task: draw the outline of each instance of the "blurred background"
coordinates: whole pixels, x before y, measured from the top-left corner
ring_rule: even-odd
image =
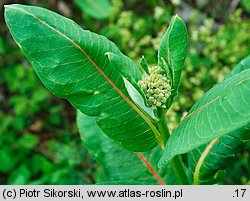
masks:
[[[196,101],[209,89],[222,80],[227,73],[242,59],[250,54],[250,0],[130,0],[103,0],[97,1],[77,0],[0,0],[0,7],[0,139],[0,184],[89,184],[98,182],[101,167],[91,158],[81,143],[76,126],[75,120],[76,114],[74,109],[66,101],[57,98],[46,90],[17,46],[12,39],[4,21],[4,4],[20,3],[44,7],[59,13],[74,20],[83,28],[104,35],[117,44],[120,49],[137,63],[143,54],[150,65],[155,65],[157,61],[157,49],[170,20],[171,16],[177,14],[183,18],[187,25],[189,36],[189,51],[182,77],[180,94],[168,114],[171,131],[177,126],[180,120]],[[250,143],[240,146],[240,151],[228,169],[228,174],[221,184],[249,184],[250,165]]]

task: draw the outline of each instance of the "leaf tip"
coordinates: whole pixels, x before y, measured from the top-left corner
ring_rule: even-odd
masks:
[[[5,12],[11,8],[11,5],[4,5],[4,8]]]
[[[20,4],[6,4],[2,6],[4,6],[4,10],[6,14],[6,11],[12,11],[10,10],[14,11],[12,10],[17,10],[19,5]]]
[[[176,13],[173,17],[173,19],[182,21],[184,24],[184,20],[177,14]]]
[[[174,14],[176,15],[172,16],[172,19],[176,20],[176,19],[180,18],[178,14]]]
[[[8,9],[14,8],[16,7],[14,6],[18,4],[6,4],[4,6],[5,10]]]

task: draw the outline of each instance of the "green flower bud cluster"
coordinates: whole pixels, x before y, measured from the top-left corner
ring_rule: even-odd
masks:
[[[143,75],[143,79],[138,82],[139,85],[145,94],[149,105],[153,107],[154,108],[160,107],[165,108],[165,104],[168,98],[171,94],[171,87],[169,83],[169,81],[163,71],[159,66],[154,66],[149,69],[150,73],[150,75],[145,74]]]

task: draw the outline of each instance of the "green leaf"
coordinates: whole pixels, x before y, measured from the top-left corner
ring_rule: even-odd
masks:
[[[140,87],[139,88],[138,81],[141,80],[142,80],[142,75],[138,67],[132,60],[125,56],[119,56],[111,52],[107,52],[106,54],[110,62],[113,66],[115,68],[116,68],[119,73],[128,81],[133,85],[143,98],[145,105],[147,104],[146,96],[145,95]]]
[[[140,58],[140,63],[142,68],[145,72],[146,73],[149,75],[150,75],[149,68],[149,67],[146,60],[144,56],[142,56],[141,60]]]
[[[160,170],[157,166],[158,161],[163,151],[158,147],[149,152],[137,153],[131,152],[122,148],[115,143],[109,138],[104,135],[101,130],[96,123],[94,118],[83,114],[79,110],[77,113],[77,123],[80,134],[85,147],[87,148],[89,152],[98,162],[103,168],[106,176],[106,179],[102,181],[97,181],[98,183],[107,184],[161,184],[165,183],[170,184],[176,184],[176,179],[172,171],[167,167]]]
[[[124,77],[135,86],[138,85],[138,81],[142,79],[142,75],[137,65],[129,58],[123,55],[124,56],[117,55],[111,52],[107,52],[106,54],[110,62],[114,67],[114,68],[118,68],[117,69],[123,77]]]
[[[124,82],[128,93],[129,95],[137,106],[141,108],[141,112],[142,111],[153,121],[159,122],[157,121],[159,121],[158,117],[156,117],[154,110],[152,107],[148,107],[148,104],[145,103],[145,99],[144,98],[138,91],[129,81],[124,78]]]
[[[32,176],[31,173],[30,169],[26,166],[28,165],[23,164],[22,165],[16,168],[10,173],[8,179],[7,184],[16,185],[21,185],[28,184],[31,177]]]
[[[209,91],[194,105],[168,140],[163,156],[160,161],[160,165],[164,165],[170,162],[175,155],[186,153],[191,150],[209,142],[216,138],[232,132],[235,130],[245,126],[250,122],[250,81],[250,69],[247,69],[223,81],[214,87]]]
[[[250,124],[248,127],[244,127],[233,132],[231,134],[225,135],[219,138],[216,138],[209,143],[191,151],[188,154],[188,160],[189,172],[191,180],[194,184],[211,184],[218,183],[225,175],[224,171],[231,163],[237,151],[237,148],[244,142],[250,139],[250,134],[249,136],[250,128]]]
[[[216,138],[209,143],[195,149],[188,153],[188,161],[189,175],[193,184],[211,184],[218,183],[225,175],[225,170],[231,163],[237,151],[238,147],[250,138],[249,131],[250,133],[250,126],[244,127],[237,130],[227,135],[221,136],[223,137]],[[243,60],[237,65],[233,69],[226,77],[225,80],[233,76],[250,67],[250,58],[249,56]]]
[[[91,16],[95,18],[101,19],[106,18],[108,17],[112,7],[108,0],[98,0],[98,3],[97,1],[89,0],[74,0],[75,4],[77,4],[81,10],[82,10],[87,13]]]
[[[139,106],[141,110],[151,117],[153,119],[157,121],[158,120],[155,116],[153,110],[153,108],[149,107],[146,96],[145,95],[141,88],[139,86],[137,81],[142,80],[142,75],[138,67],[135,63],[132,62],[132,60],[125,56],[119,56],[113,53],[107,51],[106,55],[107,55],[110,62],[113,66],[115,68],[116,68],[123,77],[124,82],[128,93],[132,100]]]
[[[158,65],[162,67],[166,72],[171,82],[172,88],[173,89],[172,94],[172,98],[173,98],[177,95],[180,81],[181,74],[187,53],[188,41],[188,37],[187,30],[185,24],[181,18],[177,15],[172,18],[169,26],[167,30],[162,39],[159,50],[158,51]]]
[[[14,156],[16,156],[16,150],[14,149],[10,146],[5,146],[1,145],[0,160],[0,165],[1,163],[0,169],[0,173],[8,174],[8,172],[10,172],[14,169],[18,162],[18,158]]]
[[[241,0],[241,4],[245,11],[249,13],[250,13],[250,0]]]
[[[233,68],[233,70],[224,78],[226,79],[241,72],[242,71],[250,68],[250,55],[244,59],[238,64]]]
[[[24,135],[18,139],[17,143],[18,145],[23,147],[27,149],[31,149],[35,147],[39,142],[39,140],[38,136],[35,135],[30,133],[28,133]]]
[[[14,39],[32,65],[38,76],[46,87],[54,94],[59,97],[67,99],[71,104],[82,112],[95,118],[97,123],[105,134],[114,139],[117,143],[126,148],[133,151],[146,151],[150,150],[157,145],[156,139],[160,142],[160,135],[154,124],[137,106],[129,96],[122,77],[119,72],[109,61],[105,54],[107,52],[111,52],[122,57],[124,56],[114,44],[104,37],[88,31],[81,29],[75,22],[46,9],[37,7],[20,5],[9,5],[5,7],[5,19]]]

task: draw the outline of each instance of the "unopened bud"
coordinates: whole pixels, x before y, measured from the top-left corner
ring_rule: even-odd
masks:
[[[143,74],[143,79],[138,82],[139,85],[145,94],[147,98],[148,102],[148,104],[154,108],[160,107],[165,108],[166,108],[165,104],[168,98],[171,94],[171,87],[169,83],[170,83],[163,71],[159,66],[155,66],[150,68],[150,75],[145,74],[144,76]]]

